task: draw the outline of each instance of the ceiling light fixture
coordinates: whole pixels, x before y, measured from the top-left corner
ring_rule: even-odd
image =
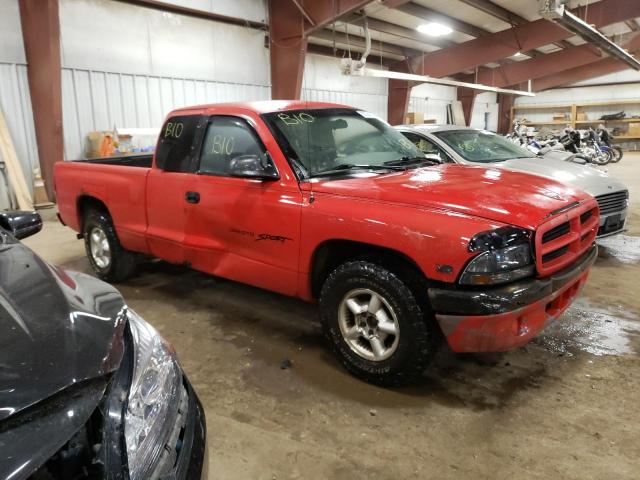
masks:
[[[341,70],[344,75],[371,77],[393,79],[410,81],[422,83],[429,83],[459,87],[464,87],[476,90],[502,93],[519,96],[535,96],[536,94],[530,91],[515,90],[496,87],[480,84],[469,83],[443,78],[437,78],[426,76],[386,70],[382,70],[363,67],[362,64],[358,63],[354,60],[347,58],[341,59]]]
[[[433,22],[429,23],[420,25],[415,29],[420,32],[427,35],[437,37],[451,34],[453,31],[453,29],[445,25],[439,23]]]

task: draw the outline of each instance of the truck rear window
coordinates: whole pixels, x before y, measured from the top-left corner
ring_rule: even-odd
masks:
[[[186,115],[172,117],[167,120],[163,126],[160,135],[156,152],[156,166],[163,170],[173,172],[186,172],[193,170],[194,160],[193,156],[194,152],[193,145],[198,126],[202,120],[202,116],[198,115]]]

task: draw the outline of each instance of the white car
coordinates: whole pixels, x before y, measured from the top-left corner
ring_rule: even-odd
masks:
[[[545,177],[580,188],[594,196],[599,204],[601,217],[598,238],[617,234],[624,231],[628,205],[628,189],[623,183],[595,168],[551,158],[542,158],[492,132],[453,125],[438,125],[422,124],[420,125],[404,125],[395,127],[406,137],[420,148],[425,154],[438,156],[442,162],[450,162],[462,164],[491,166]]]

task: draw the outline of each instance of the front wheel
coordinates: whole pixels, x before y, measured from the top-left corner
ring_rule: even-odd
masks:
[[[396,386],[417,381],[431,361],[438,345],[437,327],[407,284],[396,274],[377,264],[365,261],[351,261],[341,265],[329,275],[323,286],[320,297],[320,310],[324,333],[331,347],[347,370],[356,376],[368,382],[385,386]]]
[[[611,161],[612,157],[612,153],[609,149],[608,151],[604,151],[596,152],[595,153],[592,158],[594,163],[598,165],[605,165],[609,163]]]

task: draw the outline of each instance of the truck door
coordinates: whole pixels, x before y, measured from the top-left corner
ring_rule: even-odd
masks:
[[[258,156],[262,162],[273,162],[260,136],[248,121],[239,117],[223,115],[209,117],[198,157],[197,175],[193,175],[188,189],[197,193],[200,201],[193,206],[186,229],[187,260],[194,268],[220,276],[291,295],[296,294],[300,235],[300,222],[302,195],[297,182],[292,175],[282,175],[279,179],[265,180],[233,177],[229,175],[228,168],[231,161],[240,156]]]
[[[182,115],[169,118],[162,128],[155,156],[155,164],[148,175],[146,193],[147,217],[147,238],[150,254],[174,263],[185,263],[185,230],[190,208],[194,199],[190,197],[188,185],[189,178],[195,170],[195,146],[203,129],[205,118],[200,115]]]

